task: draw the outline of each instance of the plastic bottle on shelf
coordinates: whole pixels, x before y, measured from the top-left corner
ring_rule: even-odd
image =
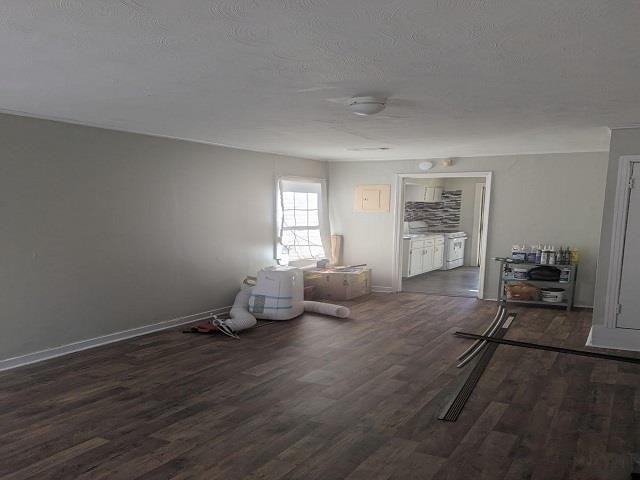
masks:
[[[578,265],[579,261],[579,250],[575,248],[571,248],[570,251],[570,261],[571,265]]]
[[[556,263],[556,254],[555,247],[551,245],[550,249],[547,263],[550,265],[555,265]]]
[[[523,243],[523,245],[514,244],[512,247],[512,252],[511,257],[515,260],[526,261],[526,247]]]
[[[540,264],[541,262],[542,250],[542,246],[539,242],[536,248],[535,264]]]
[[[540,264],[545,265],[549,263],[549,257],[550,249],[549,247],[545,245],[542,250]]]

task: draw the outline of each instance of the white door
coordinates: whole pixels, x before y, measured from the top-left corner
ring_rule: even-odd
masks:
[[[640,329],[640,268],[637,267],[640,263],[640,186],[636,177],[634,186],[634,172],[640,171],[640,164],[632,163],[629,197],[624,247],[619,300],[619,311],[616,326],[622,328]]]
[[[409,277],[417,275],[423,272],[423,248],[417,248],[415,249],[411,249],[409,253],[409,259],[410,257],[409,266]]]

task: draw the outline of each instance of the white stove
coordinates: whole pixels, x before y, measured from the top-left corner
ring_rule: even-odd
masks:
[[[464,254],[467,235],[465,232],[442,232],[445,238],[444,253],[444,262],[442,270],[450,270],[464,265]]]

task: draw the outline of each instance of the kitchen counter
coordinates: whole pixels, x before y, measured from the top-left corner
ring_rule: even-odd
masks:
[[[420,239],[435,238],[439,237],[444,238],[443,234],[439,233],[424,233],[420,234],[405,234],[403,235],[403,239],[407,240],[416,239]]]

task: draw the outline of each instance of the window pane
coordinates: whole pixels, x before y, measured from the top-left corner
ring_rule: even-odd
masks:
[[[307,216],[307,211],[305,210],[295,210],[295,225],[298,226],[306,226],[308,225]]]
[[[298,245],[308,245],[309,241],[309,231],[307,230],[295,230],[294,232],[295,240],[295,244]]]
[[[312,226],[319,226],[319,220],[318,211],[316,210],[309,210],[308,213],[308,221],[307,225]]]
[[[306,193],[302,193],[296,192],[294,193],[295,197],[295,208],[298,209],[307,209],[307,198],[308,194]]]
[[[284,216],[284,225],[282,226],[295,226],[295,211],[293,210],[286,210],[283,212]]]
[[[318,194],[316,193],[309,193],[307,199],[308,203],[307,204],[307,208],[310,209],[318,209]]]
[[[283,206],[284,209],[293,209],[294,207],[294,193],[292,192],[282,192],[282,196]]]
[[[309,239],[309,244],[312,245],[321,246],[321,238],[319,230],[310,230],[308,231]]]
[[[282,233],[282,244],[287,247],[293,246],[295,242],[295,238],[293,232],[289,230],[284,230]]]
[[[290,259],[294,260],[298,259],[320,257],[324,256],[324,252],[321,241],[319,229],[308,229],[283,230],[282,242],[288,251]]]

